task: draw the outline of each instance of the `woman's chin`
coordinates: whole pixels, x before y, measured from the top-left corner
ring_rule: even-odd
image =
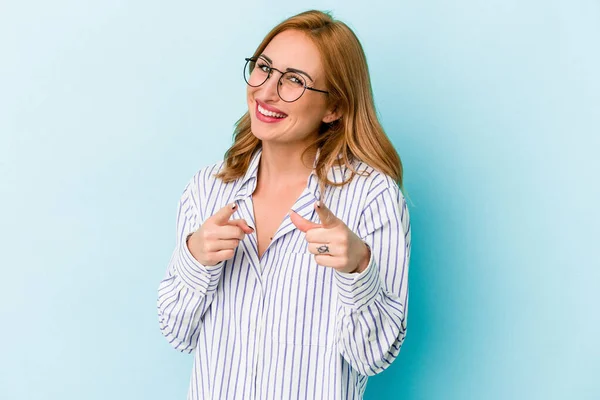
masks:
[[[263,129],[257,129],[251,128],[252,134],[258,139],[262,141],[267,141],[275,139],[278,136],[271,134],[270,134]]]
[[[268,140],[276,138],[278,135],[279,130],[274,127],[269,126],[269,124],[265,124],[258,120],[252,118],[251,123],[251,130],[254,136],[261,140]]]

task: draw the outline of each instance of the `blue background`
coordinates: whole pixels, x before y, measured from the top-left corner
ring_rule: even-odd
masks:
[[[366,399],[600,399],[600,333],[598,284],[600,280],[598,189],[600,134],[600,3],[596,1],[381,1],[266,2],[120,1],[10,1],[0,3],[0,322],[0,398],[5,399],[184,399],[193,359],[172,349],[160,334],[156,312],[156,292],[174,245],[176,204],[186,182],[200,167],[220,160],[231,142],[234,121],[245,111],[245,85],[242,78],[243,57],[249,56],[270,28],[287,17],[310,8],[329,10],[355,30],[367,53],[379,116],[404,162],[406,188],[411,199],[413,249],[411,262],[408,336],[398,359],[387,371],[369,381]]]

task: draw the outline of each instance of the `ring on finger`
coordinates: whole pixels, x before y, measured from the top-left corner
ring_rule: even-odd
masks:
[[[316,249],[319,255],[320,254],[331,254],[328,244],[323,244],[319,246]]]

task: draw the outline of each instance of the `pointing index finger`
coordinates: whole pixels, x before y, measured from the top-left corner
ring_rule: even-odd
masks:
[[[221,225],[226,225],[233,214],[237,209],[237,204],[235,203],[230,203],[225,206],[219,210],[216,214],[213,215],[213,218],[216,224]]]
[[[315,203],[316,205],[316,210],[321,220],[322,227],[329,228],[337,225],[338,219],[326,206],[323,202],[319,200]]]

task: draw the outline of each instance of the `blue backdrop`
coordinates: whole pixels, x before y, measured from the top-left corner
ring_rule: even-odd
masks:
[[[600,126],[600,4],[597,0],[579,1],[527,0],[390,2],[386,0],[356,1],[287,2],[99,1],[56,0],[52,2],[8,0],[0,4],[0,322],[0,399],[185,399],[193,359],[172,349],[159,332],[155,302],[158,288],[174,245],[176,204],[186,182],[202,166],[218,161],[231,143],[233,123],[245,111],[245,86],[242,76],[243,62],[270,28],[290,15],[311,8],[331,10],[355,30],[367,53],[379,115],[402,158],[411,206],[413,243],[407,339],[395,364],[368,383],[366,399],[600,399],[600,328],[597,287],[600,280],[598,158]]]

